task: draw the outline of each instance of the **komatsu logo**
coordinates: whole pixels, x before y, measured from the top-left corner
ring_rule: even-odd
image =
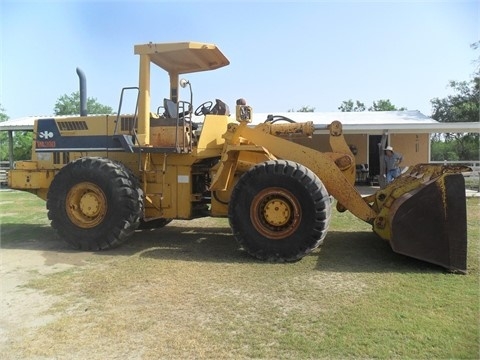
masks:
[[[57,143],[53,140],[49,140],[54,137],[54,133],[50,131],[46,130],[39,132],[38,137],[39,138],[36,142],[36,147],[39,148],[55,148]]]
[[[53,138],[54,135],[53,132],[47,131],[43,131],[39,133],[39,137],[42,139],[49,140],[47,139]]]

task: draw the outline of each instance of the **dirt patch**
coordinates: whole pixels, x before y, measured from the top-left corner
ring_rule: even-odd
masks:
[[[0,353],[9,354],[6,358],[29,358],[22,349],[14,350],[26,339],[36,337],[35,333],[53,323],[70,312],[74,311],[79,303],[72,303],[69,309],[63,306],[63,312],[51,311],[55,306],[64,303],[69,294],[61,295],[54,295],[43,290],[35,289],[28,285],[33,282],[44,279],[53,274],[65,272],[70,270],[81,271],[97,267],[105,267],[102,263],[103,259],[109,259],[125,255],[129,256],[138,252],[153,251],[148,239],[155,239],[154,231],[145,231],[137,233],[132,240],[121,247],[113,250],[99,253],[74,251],[53,235],[53,230],[38,224],[38,238],[32,238],[13,243],[9,241],[1,244],[0,253],[0,274],[1,278],[0,291]],[[198,234],[193,228],[206,228],[207,233],[212,225],[216,226],[219,222],[225,225],[225,221],[217,219],[201,219],[192,221],[176,221],[176,226],[166,233],[178,232],[178,228],[185,228],[185,237],[196,237],[196,243],[201,244],[207,234]],[[1,228],[4,241],[14,229],[6,228]],[[140,238],[147,238],[147,243],[135,241]],[[223,234],[229,231],[227,227]]]
[[[55,273],[64,271],[70,268],[85,265],[85,260],[90,257],[91,253],[69,251],[61,242],[46,241],[42,244],[35,241],[26,241],[16,244],[15,248],[1,248],[0,254],[1,297],[0,308],[0,346],[4,346],[11,342],[21,341],[20,337],[31,329],[39,328],[58,318],[58,316],[48,312],[52,305],[59,301],[59,297],[26,287],[30,281]],[[55,246],[58,250],[48,249]]]

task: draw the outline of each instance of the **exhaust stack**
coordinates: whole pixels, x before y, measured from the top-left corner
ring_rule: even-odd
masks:
[[[79,78],[80,103],[80,116],[87,116],[88,113],[87,108],[87,104],[86,83],[86,77],[84,73],[81,69],[77,67],[76,70],[77,74]]]

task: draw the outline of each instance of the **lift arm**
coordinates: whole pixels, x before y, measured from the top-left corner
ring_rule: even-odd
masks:
[[[316,174],[324,184],[328,192],[340,203],[357,217],[372,224],[377,214],[362,198],[361,194],[354,188],[355,174],[355,164],[354,159],[343,136],[340,122],[336,121],[329,125],[330,133],[330,144],[333,151],[323,153],[271,134],[275,132],[275,124],[262,124],[252,128],[247,126],[247,122],[243,122],[238,125],[230,125],[223,154],[222,163],[211,185],[211,190],[218,190],[225,189],[229,180],[232,179],[236,168],[235,163],[240,153],[246,149],[245,144],[249,146],[249,151],[253,151],[251,144],[257,145],[257,151],[268,151],[273,157],[294,161],[304,165]]]

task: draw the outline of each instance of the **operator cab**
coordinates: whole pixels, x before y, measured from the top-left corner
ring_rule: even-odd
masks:
[[[179,81],[179,76],[183,74],[213,70],[229,65],[229,61],[215,44],[188,42],[181,42],[177,43],[151,43],[134,46],[134,53],[140,57],[138,94],[136,110],[133,119],[134,123],[129,134],[120,134],[116,135],[123,146],[132,152],[171,152],[180,153],[191,152],[195,143],[194,134],[195,124],[192,123],[192,94],[189,102],[179,101],[179,87],[185,87],[190,84],[185,80]],[[151,89],[150,84],[153,79],[151,71],[154,66],[164,70],[168,73],[169,80],[170,96],[163,100],[163,115],[160,111],[161,107],[157,108],[157,114],[150,112],[151,104]],[[208,108],[209,114],[229,114],[228,106],[220,100],[216,100],[215,106]],[[206,115],[200,106],[199,114]],[[118,115],[120,113],[122,100],[121,96]]]

